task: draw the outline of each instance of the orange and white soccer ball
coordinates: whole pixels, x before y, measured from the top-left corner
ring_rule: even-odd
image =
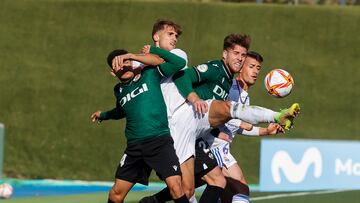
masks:
[[[11,197],[13,193],[13,188],[10,184],[4,183],[0,185],[0,198],[5,198],[7,199]]]
[[[274,69],[267,74],[264,81],[265,87],[269,95],[279,98],[282,98],[290,94],[294,85],[294,81],[291,75],[286,71],[282,69]]]

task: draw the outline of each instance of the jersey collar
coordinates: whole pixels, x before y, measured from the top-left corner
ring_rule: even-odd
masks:
[[[233,79],[233,75],[228,69],[225,65],[222,59],[221,61],[220,59],[221,63],[221,64],[225,72],[228,77],[228,79],[232,80]]]

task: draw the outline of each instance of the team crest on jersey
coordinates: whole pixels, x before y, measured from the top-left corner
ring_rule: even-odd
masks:
[[[133,79],[134,82],[138,81],[140,79],[141,75],[142,74],[137,74]]]
[[[214,155],[211,153],[208,154],[208,155],[210,159],[214,159]]]
[[[119,87],[119,93],[121,93],[123,89],[121,88],[123,87]]]
[[[172,166],[175,171],[177,171],[178,168],[177,165],[174,165]]]
[[[206,72],[208,70],[208,66],[206,64],[203,64],[196,66],[196,69],[200,72]]]

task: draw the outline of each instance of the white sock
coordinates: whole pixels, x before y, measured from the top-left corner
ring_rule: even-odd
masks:
[[[231,104],[230,109],[230,113],[232,118],[236,118],[252,124],[265,123],[263,122],[267,123],[274,122],[274,118],[277,112],[272,111],[272,110],[257,106],[249,106],[238,103],[232,101]]]
[[[190,203],[198,203],[196,198],[195,195],[195,193],[189,200]]]
[[[236,194],[238,195],[234,195],[232,199],[232,203],[249,203],[250,201],[249,202],[249,197],[245,195],[241,194]]]

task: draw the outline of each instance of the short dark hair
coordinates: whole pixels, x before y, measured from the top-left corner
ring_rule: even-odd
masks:
[[[110,68],[112,68],[112,61],[116,56],[123,55],[128,53],[129,52],[123,49],[117,49],[112,51],[108,54],[107,58],[107,62]]]
[[[250,57],[254,59],[260,63],[264,62],[263,61],[263,57],[258,53],[254,51],[248,51],[247,53],[247,57]]]
[[[236,45],[239,45],[247,49],[249,49],[251,41],[251,39],[249,35],[243,34],[231,34],[227,36],[226,36],[224,40],[223,49],[223,50],[227,50],[228,48],[232,48]]]
[[[164,29],[166,27],[164,26],[169,26],[174,28],[175,32],[177,32],[178,36],[180,36],[182,32],[181,26],[174,22],[170,20],[165,20],[159,19],[154,23],[152,32],[152,36],[154,36],[155,33],[159,31]]]

